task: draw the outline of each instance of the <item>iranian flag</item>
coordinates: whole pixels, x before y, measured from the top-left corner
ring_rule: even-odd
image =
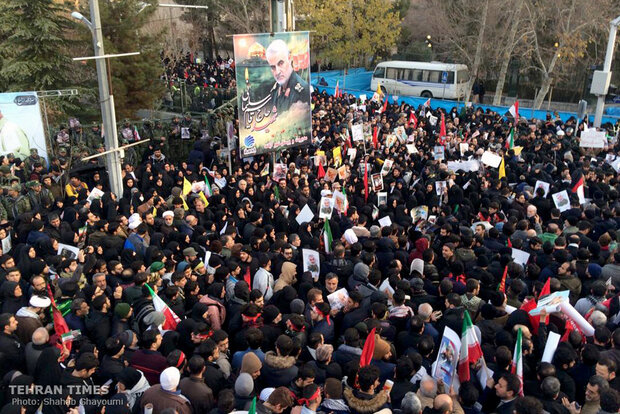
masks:
[[[378,145],[378,128],[376,125],[373,130],[372,144],[374,149],[377,149]]]
[[[514,101],[516,102],[509,108],[509,113],[512,115],[516,123],[519,119],[519,105],[518,101]]]
[[[74,338],[70,338],[67,334],[71,332],[61,312],[58,308],[49,284],[46,285],[48,295],[51,301],[52,309],[52,315],[55,334],[52,339],[60,339],[60,342],[50,341],[52,343],[56,343],[56,346],[62,351],[63,344],[70,351],[72,347],[72,342],[70,341]]]
[[[373,328],[369,333],[367,337],[360,357],[360,361],[359,366],[362,367],[369,365],[373,357],[375,346],[375,340],[376,328]]]
[[[384,102],[381,112],[381,113],[385,113],[387,111],[388,101],[388,97],[386,94]]]
[[[422,105],[425,107],[430,107],[431,99],[432,98],[428,98],[426,102]]]
[[[177,325],[181,320],[169,307],[152,289],[148,284],[144,284],[146,285],[150,293],[153,301],[154,310],[163,313],[165,320],[163,324],[161,329],[166,330],[175,330]]]
[[[571,189],[573,193],[576,193],[579,199],[580,204],[585,204],[584,182],[583,172],[579,171],[578,172],[575,177],[574,181],[575,183]]]
[[[414,124],[413,125],[414,130],[416,128],[417,128],[418,121],[415,115],[414,111],[411,111],[410,116],[408,121],[408,125]]]
[[[442,111],[441,115],[440,132],[439,134],[440,138],[440,143],[445,146],[445,141],[447,134],[446,128],[445,117],[444,113]]]
[[[506,140],[506,141],[505,145],[506,149],[512,149],[514,146],[514,128],[511,128],[510,131],[509,136]]]
[[[508,266],[505,266],[505,268],[503,272],[502,278],[499,285],[497,290],[501,292],[505,293],[506,284],[506,280],[508,271]]]
[[[520,327],[518,330],[516,342],[513,355],[513,359],[511,368],[511,372],[517,375],[520,381],[520,388],[519,395],[523,397],[523,376],[522,353],[522,331]]]
[[[212,189],[207,177],[206,175],[205,178],[205,192],[204,190],[205,195],[207,198],[212,196]]]
[[[480,344],[474,330],[472,322],[468,311],[464,311],[464,315],[461,339],[461,346],[458,365],[458,371],[459,381],[462,383],[470,380],[470,364],[475,364],[482,358],[483,360],[483,355]]]
[[[324,240],[325,250],[326,253],[330,253],[333,240],[331,228],[329,223],[329,219],[326,218],[325,221],[323,231],[323,236]]]

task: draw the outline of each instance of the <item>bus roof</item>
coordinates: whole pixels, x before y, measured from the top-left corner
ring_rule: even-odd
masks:
[[[456,64],[437,62],[428,62],[406,61],[385,61],[377,64],[377,67],[386,67],[409,68],[421,69],[436,70],[449,70],[453,71],[460,70],[468,70],[467,66],[463,64]]]

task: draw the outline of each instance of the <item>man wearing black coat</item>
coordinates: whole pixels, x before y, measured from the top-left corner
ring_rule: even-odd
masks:
[[[25,362],[24,357],[24,347],[15,334],[18,324],[16,319],[11,313],[0,314],[0,327],[2,328],[2,332],[0,332],[0,361],[3,361],[0,365],[0,372],[3,376],[11,370],[22,369]]]

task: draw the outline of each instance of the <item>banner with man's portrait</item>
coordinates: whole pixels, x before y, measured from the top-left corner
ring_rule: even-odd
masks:
[[[247,34],[234,36],[234,48],[239,118],[239,146],[241,158],[280,150],[309,142],[311,137],[310,74],[309,32],[284,32],[272,34]]]

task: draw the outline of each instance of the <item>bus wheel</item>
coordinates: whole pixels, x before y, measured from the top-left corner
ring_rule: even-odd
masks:
[[[431,92],[429,91],[424,91],[421,93],[421,97],[430,98],[434,97],[433,96]]]

